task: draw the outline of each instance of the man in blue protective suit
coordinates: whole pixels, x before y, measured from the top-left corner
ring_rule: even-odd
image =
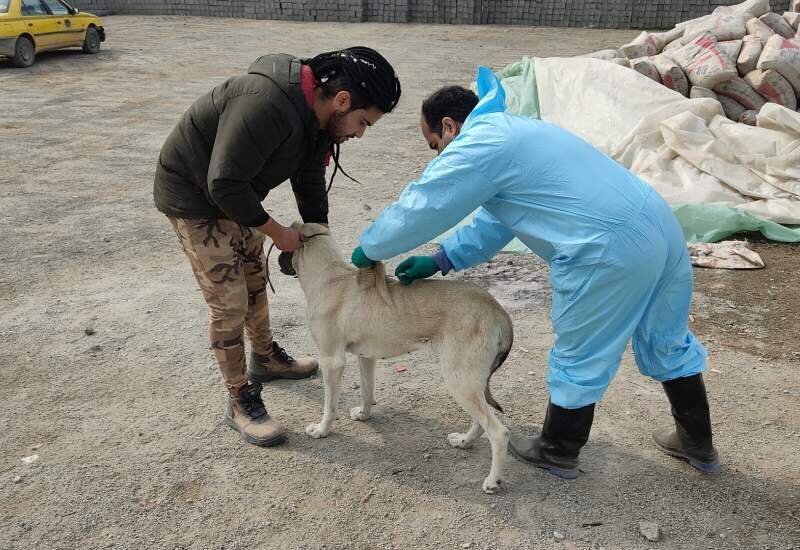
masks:
[[[618,369],[626,345],[631,339],[639,371],[661,382],[671,404],[676,427],[654,433],[655,444],[667,454],[688,460],[696,468],[709,474],[719,470],[719,457],[713,446],[709,410],[702,374],[707,353],[687,327],[692,288],[692,272],[682,231],[669,206],[649,185],[578,137],[549,123],[504,113],[505,94],[490,70],[481,67],[478,72],[479,101],[471,91],[457,87],[442,88],[423,103],[421,127],[429,145],[439,153],[416,182],[411,183],[363,234],[351,260],[360,269],[418,247],[451,228],[477,209],[474,219],[443,242],[440,250],[432,256],[413,256],[400,263],[395,273],[403,284],[441,272],[458,271],[487,261],[515,237],[548,262],[553,293],[551,316],[556,340],[550,352],[547,381],[550,398],[541,435],[511,438],[509,448],[515,456],[569,480],[578,476],[578,456],[589,435],[595,408]]]

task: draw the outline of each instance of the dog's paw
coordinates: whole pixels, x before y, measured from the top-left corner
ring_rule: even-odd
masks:
[[[471,447],[471,442],[468,443],[466,440],[466,435],[462,433],[452,433],[448,435],[448,442],[452,447],[465,449]]]
[[[321,424],[311,424],[306,427],[305,432],[309,437],[316,438],[322,438],[328,436],[328,431],[324,431]]]
[[[489,475],[484,481],[482,485],[482,489],[484,493],[491,494],[495,494],[499,489],[503,479],[495,478]]]
[[[362,407],[353,407],[350,411],[350,416],[352,420],[359,421],[365,421],[369,419],[370,415],[362,410]]]

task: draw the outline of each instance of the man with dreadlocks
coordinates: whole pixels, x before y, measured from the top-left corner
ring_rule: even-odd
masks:
[[[162,147],[156,170],[154,192],[156,208],[167,216],[181,244],[208,305],[210,343],[229,394],[226,422],[247,441],[258,446],[275,446],[286,439],[286,430],[268,415],[261,396],[262,382],[278,378],[300,379],[312,375],[319,366],[312,358],[294,359],[274,341],[270,326],[266,288],[268,276],[263,247],[266,234],[280,251],[294,251],[301,246],[299,231],[278,222],[260,204],[271,190],[289,179],[303,222],[328,224],[328,209],[324,170],[331,155],[338,169],[339,145],[352,137],[362,138],[367,128],[396,107],[402,90],[392,65],[377,52],[367,47],[353,47],[303,60],[286,54],[266,55],[256,60],[245,75],[231,78],[197,100],[184,115]],[[246,366],[243,336],[245,330],[251,343],[250,366]]]

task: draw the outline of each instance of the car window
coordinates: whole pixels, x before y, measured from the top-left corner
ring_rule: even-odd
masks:
[[[4,13],[8,12],[10,0],[0,0],[0,13]]]
[[[46,11],[40,0],[22,0],[21,7],[21,12],[23,16],[47,15]]]
[[[48,8],[51,14],[56,15],[69,15],[69,10],[67,6],[57,0],[41,0]]]

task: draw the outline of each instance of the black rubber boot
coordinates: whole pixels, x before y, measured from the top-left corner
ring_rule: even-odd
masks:
[[[688,377],[675,379],[662,384],[672,407],[672,414],[675,420],[675,429],[666,429],[655,432],[652,437],[660,450],[669,455],[687,460],[695,468],[705,473],[712,474],[719,472],[720,464],[718,453],[713,446],[709,408],[702,373]]]
[[[512,436],[509,442],[509,450],[516,458],[530,463],[558,477],[565,479],[575,479],[579,476],[578,459],[580,449],[584,446],[588,439],[593,419],[595,404],[576,409],[566,409],[549,402],[541,436]]]

